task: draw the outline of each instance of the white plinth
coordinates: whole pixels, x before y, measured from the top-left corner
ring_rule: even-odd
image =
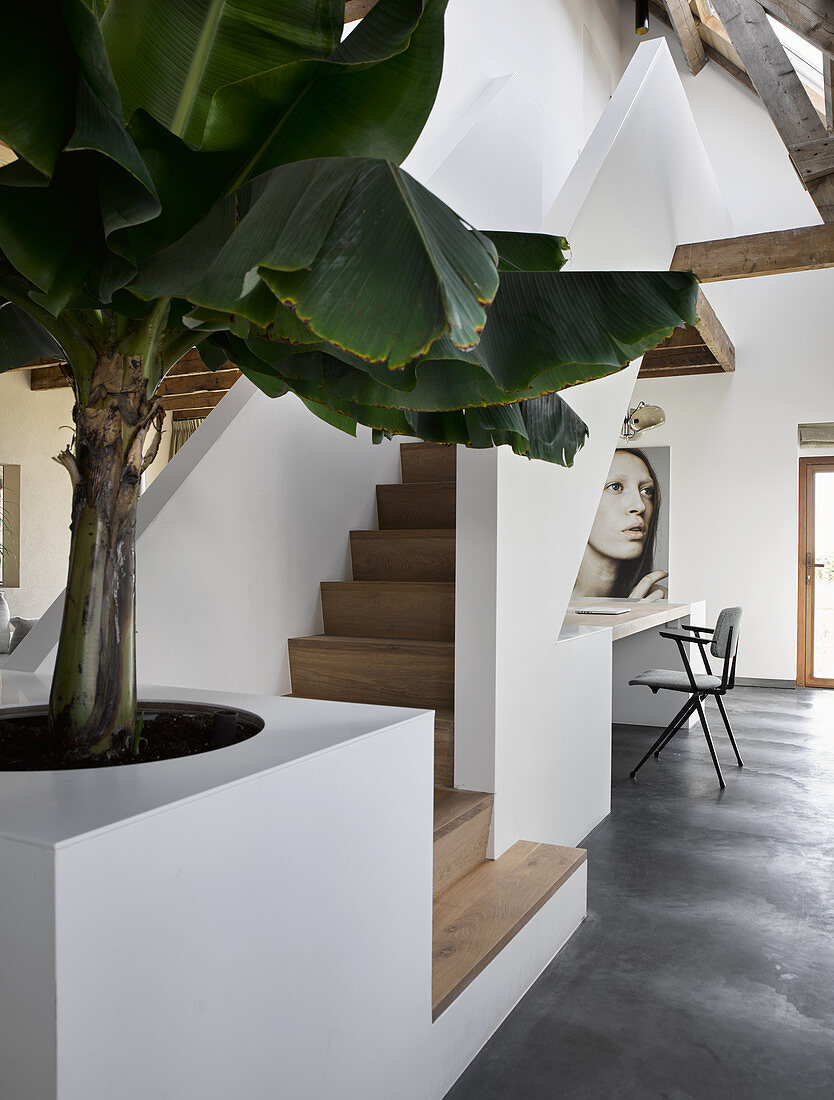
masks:
[[[203,756],[96,771],[0,773],[0,1098],[7,1100],[177,1100],[439,1100],[585,916],[585,867],[580,868],[434,1024],[431,1015],[433,725],[432,712],[286,698],[241,696],[153,687],[139,696],[220,704],[261,714],[267,728],[250,740]],[[35,676],[0,672],[0,706],[44,702],[49,684]]]

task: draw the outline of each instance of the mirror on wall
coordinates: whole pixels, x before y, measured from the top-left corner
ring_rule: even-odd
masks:
[[[19,587],[20,581],[20,465],[0,464],[0,589],[5,588]]]

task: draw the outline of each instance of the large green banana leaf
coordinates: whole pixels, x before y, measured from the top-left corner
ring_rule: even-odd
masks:
[[[195,286],[180,285],[176,294],[210,310],[243,316],[262,328],[273,323],[279,304],[287,306],[320,338],[351,350],[355,355],[396,367],[424,353],[445,331],[459,347],[473,347],[485,322],[485,307],[498,289],[497,256],[487,238],[468,229],[446,205],[392,163],[356,158],[329,158],[289,164],[272,172],[262,194],[224,243],[220,235],[228,227],[217,225],[216,257]],[[162,269],[154,265],[139,274],[130,290],[151,299],[173,289],[177,262],[182,263],[186,284],[193,271],[195,241],[169,251]],[[274,297],[252,292],[267,287]]]
[[[447,336],[440,337],[425,356],[393,371],[387,363],[373,363],[328,344],[308,345],[252,334],[246,340],[226,331],[207,336],[202,349],[218,348],[269,396],[294,391],[322,418],[348,431],[360,423],[386,434],[412,434],[431,441],[487,446],[506,443],[522,454],[570,465],[588,430],[555,392],[615,372],[669,335],[682,318],[694,323],[697,286],[692,277],[681,273],[505,272],[478,346],[470,350],[459,350]],[[524,255],[523,238],[497,235],[505,254]],[[546,256],[547,241],[531,242]]]
[[[6,28],[20,48],[9,49],[0,77],[0,137],[18,153],[19,161],[0,170],[0,249],[31,282],[34,299],[57,316],[64,309],[105,305],[135,275],[137,264],[180,239],[224,197],[254,175],[299,156],[348,153],[401,160],[413,145],[431,108],[441,73],[443,0],[382,0],[343,42],[341,0],[239,0],[233,5],[216,0],[111,0],[100,23],[84,0],[44,0],[43,4],[17,5]],[[209,118],[211,141],[197,149]]]
[[[281,65],[312,57],[326,57],[337,47],[342,32],[344,5],[338,0],[260,0],[176,0],[111,0],[102,20],[103,37],[127,118],[141,106],[173,132],[199,146],[212,99],[219,88]]]

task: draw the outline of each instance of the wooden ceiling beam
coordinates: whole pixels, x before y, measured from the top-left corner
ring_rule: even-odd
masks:
[[[67,387],[71,386],[71,381],[62,364],[54,364],[56,365],[32,367],[29,386],[31,390],[46,390]]]
[[[812,141],[790,145],[788,151],[794,166],[805,186],[834,172],[834,137],[826,136]]]
[[[823,55],[823,78],[826,122],[826,126],[829,132],[834,132],[834,60],[831,56]]]
[[[167,375],[161,384],[159,392],[163,396],[178,394],[198,394],[209,391],[228,391],[241,375],[241,371],[234,369],[214,371],[209,371],[199,374],[177,376]]]
[[[668,377],[681,375],[733,373],[735,369],[735,350],[732,341],[703,293],[699,288],[697,307],[698,320],[695,326],[686,325],[676,330],[669,338],[656,348],[644,355],[639,373],[640,377]]]
[[[759,0],[760,5],[778,20],[786,25],[827,54],[834,54],[834,7],[829,0]]]
[[[716,364],[710,365],[702,365],[666,367],[662,366],[645,368],[641,366],[638,377],[642,379],[647,379],[670,377],[682,377],[700,375],[723,375],[724,373],[720,366]]]
[[[699,287],[696,307],[698,320],[695,327],[706,345],[723,371],[729,373],[735,371],[735,349],[733,343],[702,290]]]
[[[697,75],[707,63],[707,59],[702,41],[694,18],[691,9],[687,0],[665,0],[665,6],[673,27],[682,47],[688,68],[693,75]]]
[[[723,369],[707,346],[702,341],[688,346],[667,346],[663,344],[644,354],[640,372],[641,377],[662,372],[667,377],[690,371],[696,368],[701,372],[723,373]]]
[[[834,267],[834,225],[822,225],[677,245],[670,270],[691,271],[704,283],[767,275],[792,273]]]
[[[829,135],[758,0],[710,0],[726,31],[786,147],[817,141]],[[807,183],[807,189],[825,222],[834,222],[834,177],[826,176]]]
[[[699,34],[703,42],[706,58],[719,66],[737,81],[750,91],[756,92],[755,88],[741,65],[735,63],[727,54],[731,52],[733,56],[737,57],[728,40],[713,32],[707,24],[702,22],[699,26]],[[663,4],[656,0],[650,0],[650,10],[652,17],[656,18],[669,28],[674,30],[672,22]]]
[[[216,392],[203,392],[179,395],[175,394],[162,397],[162,406],[167,411],[189,411],[209,409],[216,407],[228,391],[218,391]]]

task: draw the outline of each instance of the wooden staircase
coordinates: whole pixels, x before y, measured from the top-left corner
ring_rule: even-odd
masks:
[[[353,582],[321,582],[324,635],[288,640],[293,696],[435,709],[433,1018],[437,1017],[498,953],[584,860],[584,851],[520,841],[495,861],[485,860],[494,797],[489,793],[454,790],[454,617],[456,448],[422,443],[401,444],[402,484],[377,486],[379,530],[350,532]]]

